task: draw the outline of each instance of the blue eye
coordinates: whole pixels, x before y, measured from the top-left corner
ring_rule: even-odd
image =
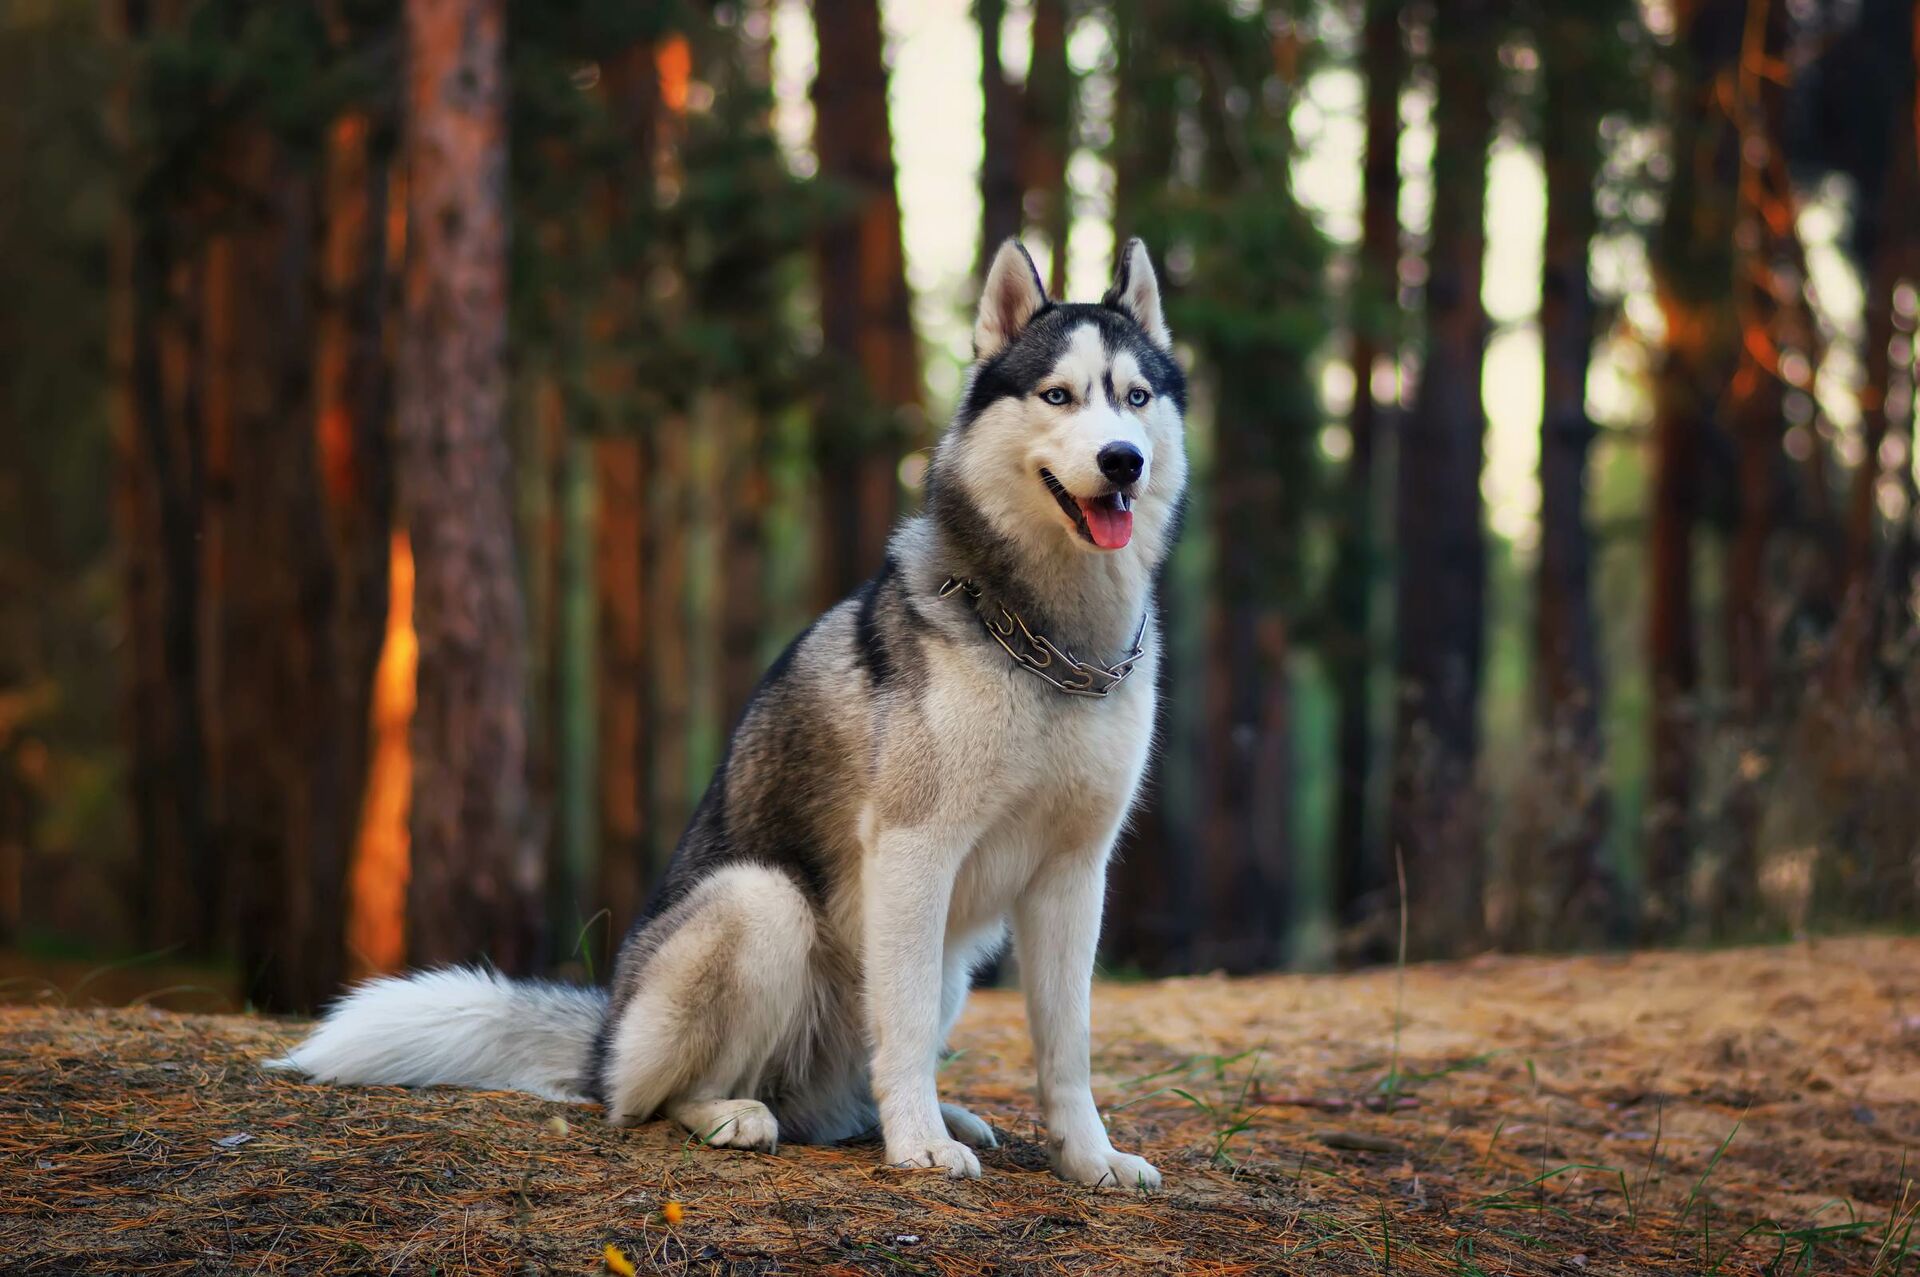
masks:
[[[1151,395],[1146,389],[1136,387],[1129,392],[1127,399],[1128,403],[1135,408],[1142,408],[1150,401]]]
[[[1071,395],[1065,388],[1053,387],[1042,392],[1040,396],[1044,402],[1056,406],[1061,406],[1071,402]]]

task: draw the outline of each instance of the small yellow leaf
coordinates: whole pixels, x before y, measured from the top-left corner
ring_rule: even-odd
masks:
[[[662,1206],[662,1214],[665,1222],[671,1225],[678,1225],[684,1217],[684,1209],[681,1203],[676,1200],[669,1200]]]
[[[603,1260],[607,1270],[622,1277],[635,1277],[636,1270],[633,1264],[619,1247],[610,1243],[603,1248]]]

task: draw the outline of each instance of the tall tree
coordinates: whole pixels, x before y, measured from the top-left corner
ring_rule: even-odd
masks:
[[[415,624],[420,650],[415,718],[409,933],[410,957],[417,962],[471,961],[486,955],[507,970],[523,969],[535,959],[541,906],[541,861],[527,825],[524,654],[526,622],[516,576],[506,426],[507,190],[502,0],[406,0],[407,88],[403,148],[407,171],[408,237],[397,388],[399,494],[415,561]]]
[[[1535,577],[1533,715],[1543,754],[1541,765],[1562,809],[1550,843],[1528,849],[1534,864],[1523,876],[1540,890],[1529,894],[1529,945],[1590,943],[1617,933],[1617,914],[1603,840],[1607,812],[1600,730],[1601,689],[1598,644],[1591,596],[1593,549],[1586,509],[1589,452],[1596,433],[1585,404],[1597,316],[1589,280],[1590,246],[1597,229],[1595,185],[1601,159],[1599,129],[1609,82],[1624,70],[1606,52],[1619,46],[1618,25],[1625,16],[1614,0],[1597,0],[1583,5],[1542,5],[1536,28],[1541,60],[1540,141],[1548,179],[1540,320],[1543,361],[1543,396],[1539,459],[1541,546]]]
[[[168,184],[171,139],[134,124],[155,119],[154,106],[170,94],[158,81],[148,43],[162,33],[150,6],[130,0],[116,9],[116,31],[130,46],[135,75],[116,112],[131,179],[124,222],[116,231],[114,252],[115,506],[127,630],[126,710],[134,834],[139,850],[142,942],[155,947],[177,945],[189,953],[207,953],[218,943],[221,891],[207,809],[207,750],[197,638],[203,565],[196,545],[205,477],[199,422],[182,412],[169,384],[181,363],[182,321],[168,289],[187,257],[185,213]]]
[[[856,380],[828,393],[816,421],[816,458],[820,491],[816,591],[823,605],[839,600],[879,567],[897,501],[897,465],[902,441],[916,430],[922,399],[919,362],[905,271],[878,0],[824,0],[814,7],[821,70],[812,87],[819,175],[838,188],[847,206],[819,235],[820,314],[826,348]]]
[[[1721,390],[1727,382],[1734,336],[1724,294],[1731,275],[1732,199],[1730,136],[1716,103],[1731,87],[1721,82],[1737,56],[1745,0],[1683,0],[1673,8],[1677,38],[1670,99],[1665,105],[1674,163],[1663,220],[1649,247],[1655,288],[1667,334],[1654,387],[1648,638],[1653,707],[1642,930],[1668,934],[1685,918],[1687,879],[1691,865],[1700,660],[1698,648],[1693,538],[1702,514],[1706,447]]]
[[[1195,247],[1195,288],[1173,308],[1174,327],[1202,353],[1215,385],[1215,447],[1210,488],[1214,560],[1207,711],[1211,806],[1205,879],[1214,916],[1202,936],[1203,962],[1245,971],[1285,960],[1296,882],[1291,648],[1302,597],[1305,531],[1316,500],[1314,453],[1320,419],[1305,372],[1318,329],[1303,303],[1322,267],[1322,240],[1285,191],[1293,141],[1288,124],[1292,86],[1301,81],[1297,38],[1289,30],[1276,40],[1264,15],[1246,18],[1224,5],[1187,14],[1186,45],[1208,139],[1199,192],[1173,206],[1179,238]]]
[[[1193,870],[1197,837],[1186,792],[1175,793],[1175,752],[1186,744],[1172,711],[1189,690],[1194,662],[1180,659],[1190,629],[1180,604],[1199,591],[1184,586],[1171,568],[1164,569],[1156,594],[1158,629],[1169,646],[1169,659],[1159,662],[1157,744],[1140,801],[1109,871],[1109,906],[1102,944],[1109,957],[1157,973],[1191,968],[1200,894]],[[1168,45],[1157,0],[1118,0],[1113,4],[1116,111],[1110,153],[1116,174],[1114,219],[1117,243],[1143,234],[1161,261],[1170,246],[1164,206],[1173,175],[1172,103],[1176,94],[1175,55]]]
[[[1373,370],[1383,357],[1397,364],[1400,235],[1399,106],[1407,64],[1402,26],[1404,0],[1367,0],[1362,37],[1362,73],[1366,82],[1362,233],[1351,311],[1354,399],[1348,423],[1352,446],[1341,482],[1338,559],[1333,580],[1328,654],[1335,682],[1338,710],[1334,843],[1336,915],[1342,924],[1356,929],[1357,957],[1384,958],[1391,866],[1367,828],[1374,749],[1372,699],[1374,589],[1378,567],[1375,457],[1387,416],[1397,407],[1397,392],[1376,399]]]
[[[1023,208],[1032,207],[1035,222],[1044,237],[1050,253],[1048,288],[1050,296],[1065,297],[1073,207],[1066,176],[1075,130],[1077,86],[1066,52],[1068,16],[1065,0],[1034,0],[1031,27],[1031,50],[1027,78],[1021,98],[1022,132],[1019,157]]]
[[[1484,933],[1481,816],[1476,773],[1486,585],[1481,476],[1485,419],[1481,390],[1487,319],[1481,296],[1487,154],[1493,125],[1491,99],[1497,30],[1495,0],[1450,0],[1433,8],[1430,42],[1435,84],[1432,216],[1425,301],[1426,341],[1414,406],[1403,422],[1397,472],[1398,565],[1396,662],[1399,706],[1390,840],[1407,865],[1412,952],[1425,957],[1473,946]]]
[[[981,232],[975,274],[983,279],[993,256],[1004,239],[1019,236],[1023,222],[1021,91],[1008,79],[1001,59],[1000,46],[1006,10],[1005,0],[976,0],[975,11],[980,40],[983,109],[982,118],[983,157],[980,181],[982,205]]]
[[[238,199],[205,286],[225,332],[210,334],[209,422],[229,489],[219,541],[218,648],[220,843],[233,882],[242,975],[252,1002],[274,1008],[311,1008],[339,987],[345,968],[340,906],[359,795],[358,765],[369,725],[364,716],[349,724],[339,712],[335,619],[339,585],[329,544],[311,394],[312,292],[315,186],[266,127],[246,122],[231,137],[230,188]]]

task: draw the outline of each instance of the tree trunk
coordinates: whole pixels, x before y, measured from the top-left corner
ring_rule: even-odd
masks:
[[[1075,86],[1066,50],[1067,18],[1064,0],[1033,0],[1030,64],[1025,89],[1020,101],[1024,116],[1019,157],[1023,208],[1030,206],[1051,254],[1047,287],[1051,296],[1062,299],[1066,293],[1073,200],[1067,182],[1068,159],[1072,148],[1075,113]]]
[[[1020,235],[1023,222],[1021,91],[1007,80],[1000,58],[1000,41],[1006,6],[1005,0],[977,0],[976,11],[981,47],[983,111],[983,156],[980,181],[982,204],[981,236],[975,274],[983,280],[994,253],[1005,239]]]
[[[610,936],[618,938],[637,915],[643,900],[648,862],[647,846],[650,677],[648,583],[645,482],[651,470],[638,437],[616,436],[595,442],[597,485],[596,572],[599,617],[596,690],[599,731],[598,757],[600,846],[599,905],[610,912]]]
[[[833,221],[820,235],[819,268],[821,321],[826,348],[858,382],[834,394],[817,417],[815,447],[820,490],[816,590],[822,609],[846,595],[879,567],[897,503],[897,465],[902,441],[918,431],[921,406],[920,372],[906,277],[887,102],[887,83],[878,0],[823,0],[814,7],[821,72],[812,84],[819,176],[846,189],[854,211]]]
[[[201,563],[194,547],[201,469],[198,422],[178,418],[167,395],[166,346],[177,343],[178,321],[166,294],[180,240],[180,219],[157,193],[136,181],[115,237],[113,303],[115,530],[122,590],[124,717],[143,947],[204,955],[216,944],[219,891],[205,815],[205,753],[197,654]],[[141,157],[133,151],[133,116],[146,105],[144,67],[114,101],[114,129],[130,170],[140,173]],[[149,6],[129,0],[111,11],[116,36],[135,47],[151,36]]]
[[[1723,172],[1724,131],[1718,127],[1716,74],[1738,51],[1739,22],[1746,0],[1689,0],[1675,7],[1679,46],[1690,54],[1677,68],[1670,111],[1674,155],[1696,157],[1693,163],[1676,163],[1664,220],[1649,249],[1655,288],[1666,321],[1667,339],[1654,390],[1648,637],[1653,711],[1641,932],[1647,937],[1671,935],[1685,921],[1693,836],[1693,770],[1698,724],[1699,655],[1694,612],[1693,531],[1701,512],[1705,441],[1718,395],[1726,380],[1732,336],[1724,304],[1726,281],[1731,277],[1732,185]]]
[[[314,187],[262,125],[247,125],[233,136],[232,189],[239,201],[227,261],[208,280],[209,296],[219,295],[232,328],[213,343],[226,365],[210,371],[224,403],[209,411],[220,439],[220,468],[230,477],[219,565],[221,845],[233,876],[241,973],[251,1002],[270,1009],[310,1009],[338,989],[345,971],[341,905],[359,792],[355,762],[363,755],[367,719],[344,722],[336,651],[337,579],[329,539],[310,372],[315,343],[311,309]]]
[[[766,626],[767,581],[764,540],[766,516],[772,497],[767,421],[746,397],[716,392],[715,418],[723,424],[727,440],[723,451],[721,535],[721,583],[719,654],[720,725],[723,735],[730,733],[739,721],[763,671],[759,646]]]
[[[410,957],[417,963],[475,961],[487,956],[508,972],[524,970],[536,959],[542,901],[540,856],[527,828],[524,649],[526,622],[516,576],[505,396],[507,245],[504,12],[502,0],[407,0],[408,93],[403,145],[408,169],[408,243],[398,388],[399,490],[415,561],[415,622],[420,652],[413,736],[414,770],[409,927]]]
[[[1588,457],[1595,430],[1586,410],[1586,390],[1596,319],[1589,283],[1589,248],[1596,229],[1594,187],[1600,156],[1592,56],[1614,34],[1602,24],[1577,16],[1547,17],[1543,43],[1542,149],[1547,169],[1547,203],[1540,321],[1543,352],[1543,409],[1540,445],[1541,545],[1535,580],[1533,711],[1544,777],[1561,798],[1562,814],[1552,828],[1556,837],[1523,853],[1534,863],[1520,874],[1541,890],[1522,894],[1531,903],[1526,934],[1531,945],[1583,946],[1621,937],[1618,908],[1603,841],[1608,811],[1600,734],[1601,682],[1591,594],[1592,548],[1585,510]]]
[[[1363,224],[1356,286],[1352,302],[1354,397],[1349,420],[1351,451],[1340,486],[1339,559],[1332,584],[1333,635],[1329,650],[1338,714],[1334,842],[1336,919],[1351,932],[1349,958],[1378,961],[1390,956],[1391,871],[1368,827],[1373,751],[1372,675],[1374,662],[1372,598],[1378,569],[1375,454],[1387,415],[1397,407],[1397,395],[1383,402],[1374,399],[1372,370],[1382,356],[1397,364],[1399,238],[1399,100],[1406,74],[1401,0],[1369,0],[1362,39],[1366,130],[1363,188]]]
[[[1399,571],[1397,617],[1399,718],[1391,842],[1404,856],[1408,882],[1411,954],[1425,958],[1474,948],[1484,936],[1481,818],[1476,772],[1486,573],[1480,481],[1485,423],[1480,384],[1488,324],[1481,298],[1486,160],[1493,122],[1489,92],[1495,74],[1493,5],[1486,0],[1464,0],[1435,7],[1431,35],[1436,85],[1433,184],[1435,194],[1426,296],[1427,342],[1415,404],[1403,425],[1397,480]]]
[[[328,736],[338,755],[344,811],[355,818],[342,837],[353,838],[365,827],[377,726],[374,717],[375,675],[388,632],[393,515],[391,381],[384,345],[388,330],[388,169],[370,146],[371,118],[355,111],[336,120],[328,132],[321,176],[320,281],[314,353],[314,401],[320,472],[333,563],[335,607],[332,622],[335,683]],[[357,849],[345,873],[350,877],[359,869]]]
[[[1136,964],[1152,975],[1191,969],[1198,958],[1193,945],[1207,885],[1199,879],[1195,846],[1208,832],[1197,828],[1196,807],[1188,793],[1174,791],[1177,766],[1170,757],[1192,743],[1176,707],[1181,698],[1197,694],[1193,670],[1198,665],[1177,622],[1204,606],[1202,598],[1183,598],[1188,591],[1170,568],[1163,569],[1156,591],[1161,651],[1158,669],[1158,741],[1133,819],[1129,821],[1109,872],[1109,902],[1104,949],[1114,961]],[[1172,165],[1171,122],[1140,109],[1154,96],[1137,77],[1157,73],[1146,50],[1154,43],[1149,0],[1125,0],[1115,6],[1117,67],[1115,77],[1116,113],[1112,152],[1116,175],[1115,226],[1119,244],[1140,231],[1150,195],[1163,187]]]
[[[662,421],[654,432],[644,505],[645,543],[650,551],[645,566],[650,571],[646,600],[650,716],[646,723],[649,770],[650,860],[645,866],[643,886],[650,891],[659,881],[667,860],[691,815],[689,750],[694,706],[689,636],[693,628],[688,581],[695,502],[691,426],[685,417],[675,416]]]

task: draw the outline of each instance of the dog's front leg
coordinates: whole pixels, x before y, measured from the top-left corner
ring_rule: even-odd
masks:
[[[1090,1087],[1090,988],[1104,894],[1106,857],[1104,844],[1097,850],[1078,850],[1057,855],[1044,862],[1015,906],[1015,933],[1035,1055],[1039,1096],[1048,1131],[1049,1162],[1060,1177],[1084,1184],[1143,1191],[1160,1187],[1160,1173],[1142,1158],[1114,1150],[1100,1117]]]
[[[937,1099],[936,1074],[940,1048],[943,943],[953,884],[966,847],[949,833],[940,834],[923,827],[882,832],[863,872],[864,960],[874,1093],[879,1106],[888,1164],[944,1169],[953,1178],[980,1176],[980,1165],[972,1149],[950,1137]]]

